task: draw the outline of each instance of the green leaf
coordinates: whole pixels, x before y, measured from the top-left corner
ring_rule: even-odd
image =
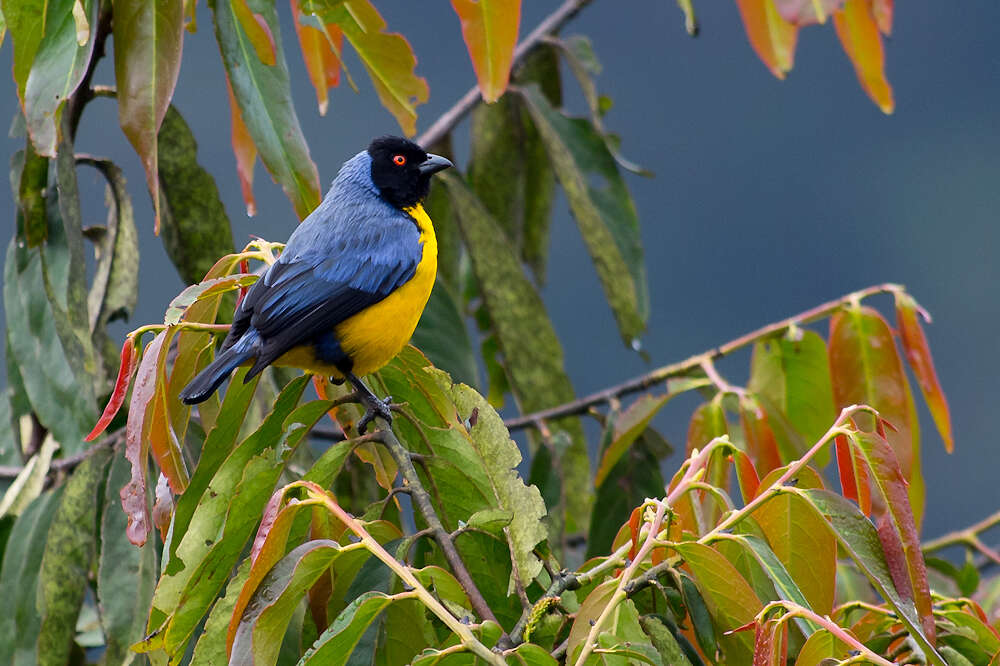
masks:
[[[255,528],[287,461],[312,425],[325,413],[330,403],[315,401],[301,406],[285,418],[276,417],[274,411],[262,427],[237,447],[220,468],[199,506],[171,564],[182,561],[185,568],[161,578],[154,596],[154,610],[169,615],[163,643],[169,655],[182,651],[188,639],[224,584]],[[298,399],[307,379],[301,376],[281,397]]]
[[[356,645],[368,628],[385,609],[397,599],[381,592],[372,591],[363,594],[355,599],[344,609],[303,656],[300,664],[321,664],[325,666],[341,666],[348,663]]]
[[[127,518],[119,506],[118,491],[130,479],[129,462],[120,454],[112,459],[108,473],[101,516],[99,558],[97,573],[97,598],[100,610],[101,625],[105,638],[105,664],[122,664],[133,655],[129,647],[143,637],[146,617],[159,570],[157,566],[156,544],[151,539],[138,549],[126,539]]]
[[[157,138],[158,178],[161,196],[160,209],[164,247],[182,279],[188,284],[199,283],[221,256],[233,252],[232,230],[214,179],[197,161],[197,144],[185,120],[174,107],[170,106],[163,117]]]
[[[517,258],[511,251],[502,231],[465,184],[453,174],[443,173],[441,179],[447,186],[484,300],[504,356],[504,366],[522,413],[532,412],[573,400],[574,392],[564,369],[562,349],[537,290],[526,277]],[[563,419],[549,423],[550,428],[568,433],[572,443],[561,460],[567,528],[570,532],[586,529],[591,500],[589,463],[587,459],[582,429],[576,419]]]
[[[25,86],[44,32],[46,8],[48,4],[47,0],[2,0],[2,11],[11,36],[13,52],[13,76],[18,96],[23,106]]]
[[[667,627],[661,619],[655,616],[646,615],[639,618],[640,625],[649,638],[664,664],[679,666],[692,666],[690,662],[671,630]]]
[[[811,608],[807,599],[782,563],[765,540],[753,534],[722,534],[720,538],[720,547],[726,542],[737,543],[755,560],[772,584],[775,593],[779,599],[791,601],[807,608]],[[820,627],[810,620],[797,618],[796,622],[808,637]]]
[[[259,428],[245,439],[226,457],[203,492],[186,531],[179,535],[175,528],[173,538],[180,540],[176,548],[171,544],[172,556],[167,562],[154,596],[149,629],[155,629],[169,616],[165,639],[168,652],[172,652],[183,644],[221,588],[255,526],[289,455],[311,426],[322,415],[326,402],[307,403],[298,411],[293,411],[308,381],[306,377],[300,377],[289,384],[279,397],[273,410]]]
[[[337,24],[358,55],[368,72],[382,105],[393,114],[405,134],[411,137],[416,131],[416,106],[426,102],[429,96],[429,89],[425,79],[415,74],[416,58],[408,42],[401,34],[385,32],[386,23],[375,7],[367,0],[346,0],[328,4],[309,25],[324,29],[326,24]],[[303,11],[310,10],[304,6]]]
[[[801,490],[789,487],[785,490],[806,500],[827,523],[837,539],[838,543],[864,573],[882,597],[892,606],[912,637],[926,654],[931,662],[941,666],[945,663],[923,632],[921,620],[912,601],[900,595],[896,588],[876,529],[854,503],[832,492],[818,489]]]
[[[696,542],[686,542],[675,545],[676,550],[685,560],[693,573],[699,590],[713,617],[719,644],[727,664],[750,664],[753,651],[753,637],[746,632],[725,635],[726,632],[744,625],[751,621],[762,608],[761,601],[744,578],[731,563],[714,549]]]
[[[107,222],[98,240],[94,243],[96,266],[95,273],[87,299],[90,328],[91,333],[103,332],[108,322],[130,317],[136,305],[138,294],[139,251],[138,234],[135,225],[132,203],[126,187],[126,181],[122,170],[109,160],[96,160],[89,163],[103,173],[108,182],[105,197],[108,213]]]
[[[714,622],[703,597],[694,581],[687,574],[682,572],[679,576],[680,580],[680,590],[683,595],[684,604],[694,632],[696,641],[704,654],[713,655],[717,654],[718,646]]]
[[[81,82],[93,52],[96,29],[89,31],[86,41],[82,44],[78,43],[77,27],[73,9],[76,0],[50,0],[47,4],[44,22],[44,35],[39,43],[24,88],[24,110],[29,135],[39,154],[48,157],[55,157],[59,137],[62,111],[65,100],[73,94]],[[94,0],[83,0],[83,7],[91,25],[96,27],[99,1]]]
[[[19,247],[15,238],[10,244],[5,265],[4,294],[7,334],[13,359],[19,367],[25,391],[38,418],[53,434],[67,455],[80,451],[83,438],[97,418],[98,412],[91,379],[94,375],[93,369],[88,373],[85,356],[74,328],[55,296],[61,286],[65,295],[65,280],[58,284],[50,283],[56,278],[67,275],[67,247],[62,223],[50,217],[49,236],[44,248]],[[88,330],[84,319],[80,335]]]
[[[227,584],[224,596],[217,600],[211,609],[200,637],[196,643],[191,664],[221,664],[228,663],[227,644],[227,632],[233,610],[239,595],[249,575],[252,561],[248,558],[241,562],[236,572]]]
[[[848,646],[827,631],[820,631],[813,634],[807,639],[800,650],[794,666],[819,666],[827,659],[841,659],[847,656]]]
[[[662,495],[665,483],[660,468],[661,453],[652,444],[652,437],[644,433],[622,454],[598,487],[592,515],[587,543],[587,558],[607,554],[621,525],[628,520],[630,512],[647,498]]]
[[[601,486],[608,474],[621,457],[646,430],[650,422],[662,408],[678,392],[672,391],[664,395],[644,394],[629,406],[615,421],[610,445],[603,450],[600,463],[594,479],[595,486]],[[666,451],[663,457],[670,454]]]
[[[295,548],[277,563],[265,577],[240,620],[230,653],[230,663],[251,664],[275,664],[284,633],[293,611],[312,585],[340,554],[340,545],[330,540],[314,540]]]
[[[475,387],[479,385],[476,359],[469,336],[466,323],[458,302],[447,284],[439,281],[433,290],[410,342],[422,351],[436,366],[448,372],[455,380]]]
[[[521,0],[452,0],[452,6],[460,18],[463,36],[477,77],[480,91],[485,102],[489,103],[496,102],[506,89],[518,34]]]
[[[523,87],[523,98],[545,145],[553,168],[566,193],[572,212],[589,251],[625,343],[632,348],[645,327],[649,308],[649,300],[637,214],[627,189],[601,136],[587,120],[568,118],[552,107],[535,84]]]
[[[67,662],[76,630],[77,620],[88,583],[87,579],[96,553],[98,490],[104,481],[107,467],[113,452],[105,447],[86,458],[74,471],[67,482],[48,533],[39,573],[39,592],[38,607],[41,623],[38,641],[40,664],[60,665]]]
[[[567,654],[571,662],[575,662],[594,623],[612,600],[619,581],[611,578],[595,588],[585,599],[577,612],[567,640]],[[599,639],[599,646],[606,649],[624,644],[639,648],[644,644],[648,646],[652,655],[656,653],[639,623],[638,613],[631,599],[625,599],[619,602],[609,617],[610,621],[603,626]],[[621,664],[636,663],[627,659],[609,660],[605,659],[594,663],[608,663]],[[649,663],[658,663],[643,659]],[[591,663],[592,658],[586,662]]]
[[[468,175],[468,183],[492,216],[503,228],[518,254],[530,265],[539,281],[543,280],[548,250],[550,213],[554,191],[555,179],[543,145],[523,101],[516,95],[506,95],[494,104],[476,106],[472,113],[472,141]],[[557,106],[561,101],[558,56],[551,46],[543,45],[534,50],[518,68],[515,77],[516,84],[538,83],[551,103]]]
[[[531,643],[523,643],[517,647],[514,651],[505,655],[508,664],[513,664],[523,666],[557,666],[558,662],[546,650],[539,646]]]
[[[805,439],[807,444],[816,443],[836,418],[826,343],[820,335],[810,330],[794,329],[780,337],[767,339],[754,345],[749,390],[766,398],[768,402],[778,408],[791,424]]]
[[[38,612],[39,575],[49,529],[60,503],[65,485],[39,496],[18,518],[10,534],[0,570],[0,589],[7,611],[0,616],[0,663],[11,664],[15,666],[31,666],[38,663],[37,640],[41,624],[41,618]]]
[[[532,552],[536,545],[546,537],[546,531],[541,521],[547,513],[538,488],[526,486],[516,470],[522,458],[517,446],[510,438],[501,418],[482,396],[466,385],[453,383],[445,373],[435,371],[434,376],[440,386],[452,400],[460,417],[464,417],[473,425],[465,430],[468,441],[475,453],[489,483],[493,506],[512,513],[512,520],[503,531],[510,545],[514,566],[509,592],[514,590],[514,576],[518,577],[524,586],[528,585],[542,569],[542,561]]]
[[[12,170],[16,175],[11,179],[18,183],[14,187],[19,212],[18,227],[18,235],[23,237],[29,247],[36,247],[47,239],[48,227],[46,216],[46,188],[48,181],[49,160],[38,155],[29,139],[24,150],[16,153],[12,161]]]
[[[183,37],[183,0],[173,0],[151,3],[141,0],[112,0],[115,75],[120,126],[142,161],[146,175],[147,186],[153,199],[156,216],[155,227],[157,234],[160,228],[161,209],[159,194],[157,135],[173,94],[180,68]]]
[[[291,201],[300,220],[309,214],[321,200],[318,172],[311,158],[294,109],[287,66],[284,58],[275,6],[269,3],[253,2],[250,7],[266,22],[275,40],[276,64],[270,67],[260,61],[248,36],[239,23],[233,4],[243,0],[213,0],[209,3],[213,10],[216,34],[231,87],[244,121],[266,167]]]

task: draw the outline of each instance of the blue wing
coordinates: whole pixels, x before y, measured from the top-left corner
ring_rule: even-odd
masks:
[[[339,224],[317,219],[304,221],[296,231],[282,255],[250,289],[237,310],[232,327],[222,349],[228,349],[252,329],[259,338],[256,360],[247,377],[252,377],[291,348],[305,344],[314,344],[323,362],[339,366],[351,364],[332,335],[332,329],[338,324],[381,300],[412,278],[422,257],[422,247],[416,225],[408,215],[395,209],[367,209],[362,219]]]

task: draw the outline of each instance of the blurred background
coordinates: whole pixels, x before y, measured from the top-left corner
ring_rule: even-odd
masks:
[[[560,193],[553,225],[549,278],[542,293],[564,346],[567,368],[579,396],[694,354],[761,326],[870,284],[900,281],[936,318],[927,331],[942,384],[950,400],[956,439],[956,453],[946,455],[924,407],[920,404],[928,501],[923,533],[929,538],[979,519],[998,508],[993,411],[1000,396],[1000,269],[993,255],[1000,246],[1000,46],[996,41],[1000,4],[987,0],[952,3],[900,3],[886,48],[887,72],[895,91],[896,113],[887,117],[863,93],[830,25],[805,28],[800,35],[795,67],[786,81],[775,80],[749,47],[735,2],[695,2],[702,34],[690,39],[675,3],[595,0],[562,33],[589,35],[604,69],[597,86],[615,101],[604,126],[622,136],[622,154],[655,172],[655,179],[626,175],[641,221],[652,303],[648,330],[642,340],[649,362],[623,346],[587,253]],[[185,36],[183,65],[174,101],[199,142],[199,162],[215,176],[239,248],[253,235],[283,241],[297,223],[291,205],[260,164],[256,171],[257,217],[246,217],[232,154],[224,75],[206,3],[199,4],[197,34]],[[341,164],[379,134],[400,132],[392,117],[379,104],[359,61],[347,56],[361,95],[344,85],[332,91],[329,112],[321,118],[293,34],[287,3],[279,3],[297,110],[325,189]],[[152,211],[139,160],[121,132],[113,102],[98,99],[86,108],[76,150],[106,156],[125,168],[136,210],[142,255],[139,305],[132,321],[119,325],[121,335],[141,323],[157,321],[183,285],[153,232]],[[425,128],[475,82],[456,16],[447,2],[377,1],[390,27],[409,37],[431,90],[430,103],[419,108],[418,130]],[[104,223],[103,181],[95,170],[80,169],[85,224]],[[694,397],[663,410],[655,424],[681,452]],[[525,1],[521,36],[558,5],[556,0]],[[14,204],[8,187],[0,187],[0,234],[6,243],[14,231]],[[743,352],[718,365],[734,383],[747,380],[749,354]],[[18,109],[12,81],[0,81],[0,119],[12,118]],[[460,161],[469,154],[467,121],[453,134]],[[586,109],[574,83],[568,83],[566,106],[582,115]],[[114,84],[111,57],[102,61],[94,83]],[[5,138],[0,149],[6,161],[24,142]],[[12,49],[0,49],[0,71],[10,71]]]

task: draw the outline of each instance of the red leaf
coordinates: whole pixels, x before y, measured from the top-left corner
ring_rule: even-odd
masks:
[[[629,523],[629,527],[631,535],[631,545],[628,556],[630,560],[634,559],[638,549],[638,542],[642,519],[643,507],[641,505],[633,510],[630,516]]]
[[[834,25],[842,46],[854,65],[860,84],[865,91],[884,113],[891,114],[894,109],[893,91],[886,78],[884,68],[884,53],[878,26],[873,13],[872,0],[846,0],[843,9],[834,13]]]
[[[745,504],[756,496],[760,482],[758,473],[753,463],[750,459],[743,451],[735,450],[733,454],[735,460],[735,464],[738,484]]]
[[[836,438],[836,450],[838,470],[841,481],[843,497],[856,501],[864,514],[870,516],[872,511],[872,504],[870,480],[864,458],[851,444],[846,436],[839,434]]]
[[[147,413],[155,393],[156,383],[157,360],[166,336],[162,331],[147,346],[137,371],[127,420],[125,454],[132,467],[131,479],[120,491],[122,506],[128,520],[127,537],[134,545],[141,546],[145,544],[151,524],[150,510],[146,500],[146,474],[149,451],[149,441],[148,437],[149,421]]]
[[[257,149],[243,120],[241,111],[234,95],[227,75],[227,89],[229,96],[231,115],[231,141],[237,164],[237,169],[248,216],[254,216],[256,212],[256,204],[253,193],[254,168],[257,155]]]
[[[777,621],[772,619],[762,623],[758,622],[755,627],[755,636],[753,652],[753,666],[769,666],[774,662],[776,650],[775,641],[775,626]]]
[[[899,542],[914,605],[922,621],[924,632],[932,644],[935,639],[935,626],[925,564],[912,507],[909,500],[906,481],[890,444],[876,433],[854,432],[851,437],[856,448],[863,455],[873,479],[886,506],[885,513],[880,517],[879,533],[888,557],[892,556],[885,544],[891,540],[890,546],[895,548],[895,539]],[[883,534],[884,529],[881,522],[885,518],[891,519],[892,534]],[[903,590],[897,582],[897,589],[903,594]]]
[[[918,305],[908,294],[896,292],[896,308],[897,320],[900,336],[907,360],[915,375],[937,428],[944,442],[946,450],[951,454],[954,446],[949,406],[940,385],[926,338],[918,318]]]
[[[865,404],[872,407],[897,428],[896,432],[889,433],[887,439],[892,446],[905,478],[910,482],[914,473],[914,451],[919,441],[911,427],[911,415],[907,382],[890,328],[878,312],[868,307],[854,307],[837,312],[831,319],[828,351],[835,400],[838,409],[854,404]],[[861,420],[864,415],[859,414],[855,417]],[[875,428],[872,421],[869,428]]]
[[[521,0],[452,0],[452,5],[461,22],[462,33],[475,71],[483,98],[487,103],[496,101],[507,88],[514,50],[517,40],[521,9]]]
[[[290,4],[295,28],[299,41],[302,54],[310,80],[316,92],[320,115],[325,115],[328,107],[328,89],[339,85],[341,64],[339,56],[343,41],[343,33],[336,24],[331,23],[326,26],[326,34],[313,26],[301,24],[298,0],[290,0]],[[333,43],[332,46],[327,40],[327,34]]]
[[[797,38],[798,28],[785,20],[779,13],[773,0],[736,0],[738,5],[749,41],[758,56],[777,78],[784,79],[787,72],[792,69]]]
[[[112,393],[106,406],[101,416],[90,433],[85,437],[85,441],[91,442],[104,431],[117,414],[126,396],[131,378],[138,362],[138,358],[135,352],[134,340],[131,336],[126,338],[121,351],[120,364]]]
[[[767,416],[758,403],[751,398],[745,398],[740,400],[740,417],[746,441],[747,449],[754,461],[758,472],[765,474],[782,465],[782,463],[775,438],[768,422]]]

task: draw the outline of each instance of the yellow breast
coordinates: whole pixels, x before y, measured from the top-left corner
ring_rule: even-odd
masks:
[[[423,247],[421,259],[412,278],[380,302],[345,320],[335,328],[335,335],[339,339],[342,348],[354,361],[353,371],[358,377],[378,370],[402,350],[411,337],[421,316],[435,282],[437,265],[437,243],[432,223],[421,204],[405,209],[417,222]]]

